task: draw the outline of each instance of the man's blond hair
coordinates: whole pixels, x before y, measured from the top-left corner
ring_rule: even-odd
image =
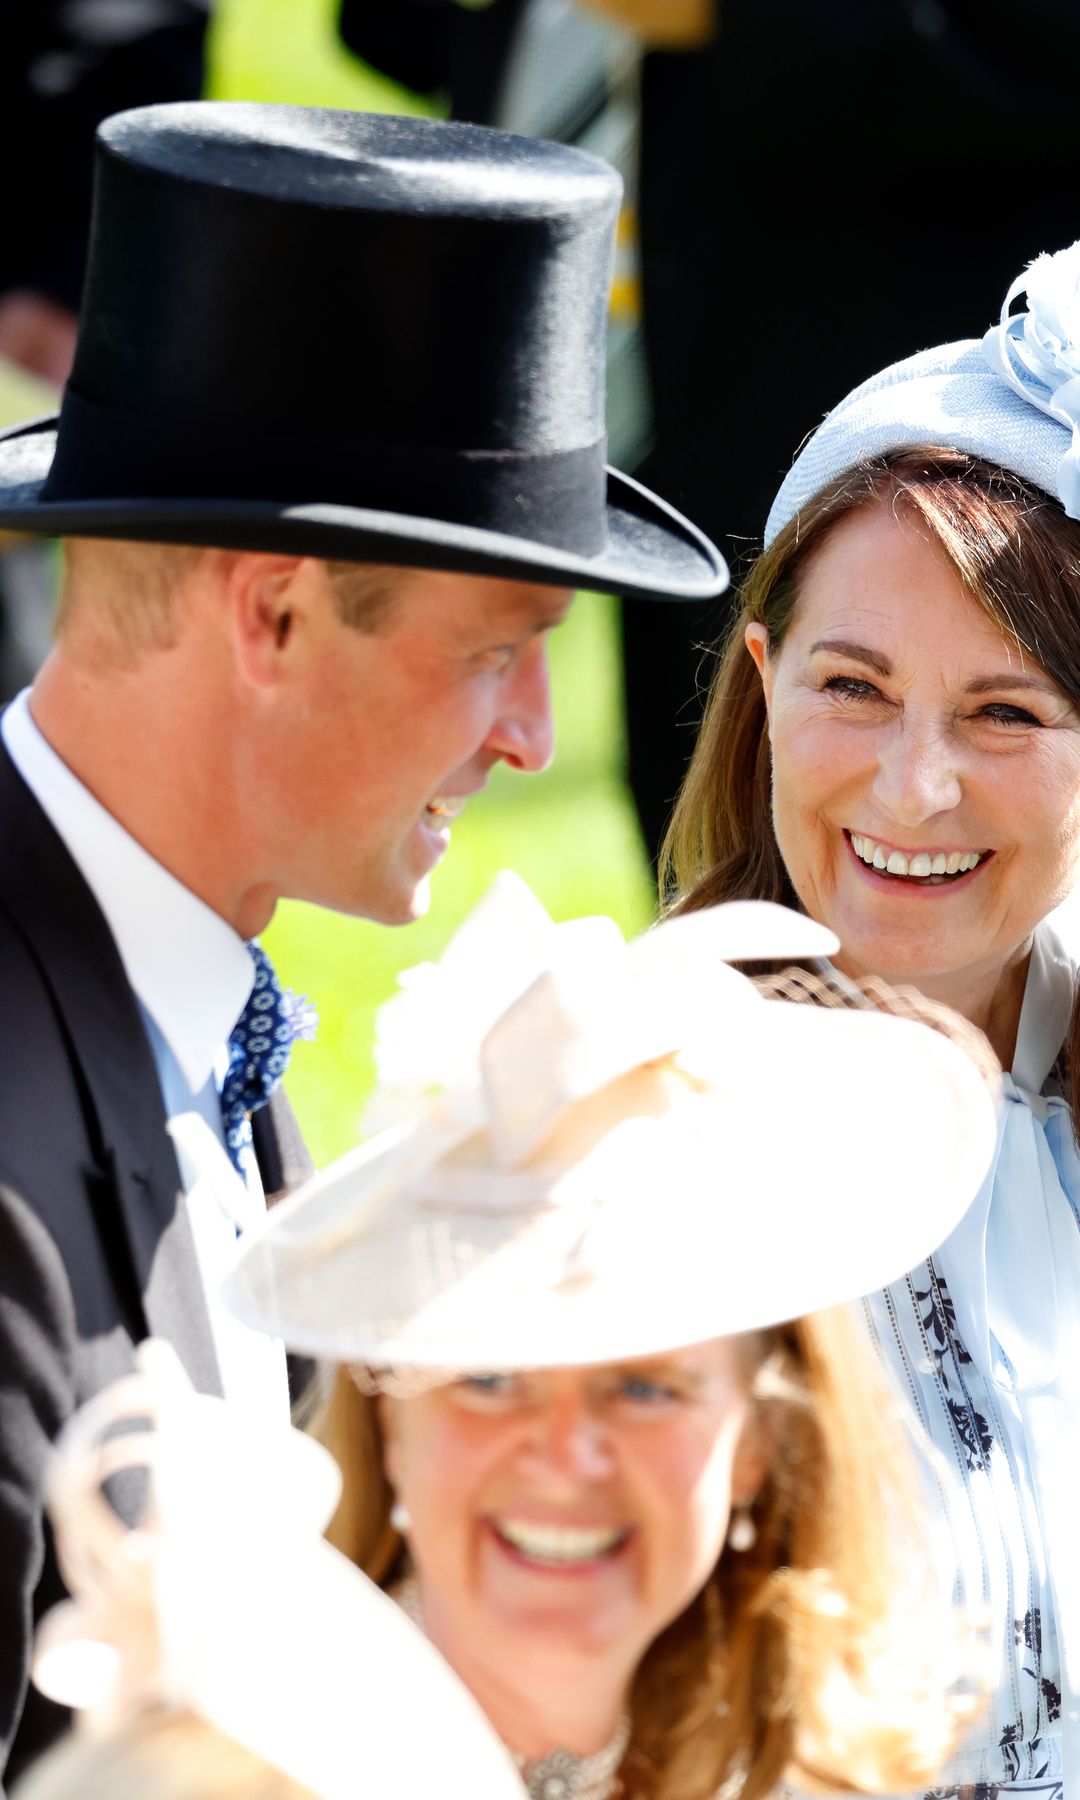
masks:
[[[90,631],[100,647],[125,664],[150,651],[173,648],[178,638],[182,618],[177,593],[203,553],[198,547],[74,537],[63,542],[64,558],[54,634],[59,640],[71,632],[76,623]]]
[[[54,634],[59,639],[72,630],[76,620],[88,629],[100,651],[127,667],[149,652],[171,649],[177,643],[183,622],[183,590],[206,551],[202,547],[92,538],[70,538],[64,542],[64,563]],[[383,625],[392,610],[401,581],[401,571],[390,567],[329,560],[325,565],[340,619],[351,628],[371,632]]]

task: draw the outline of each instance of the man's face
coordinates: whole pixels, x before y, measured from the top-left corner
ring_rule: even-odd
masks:
[[[401,923],[421,915],[429,904],[429,874],[448,848],[451,822],[500,760],[522,771],[541,771],[551,759],[553,742],[545,634],[565,617],[573,596],[566,590],[448,572],[405,570],[392,577],[393,596],[386,614],[372,631],[345,626],[338,616],[328,580],[326,613],[312,635],[302,701],[291,720],[282,781],[288,830],[280,835],[276,892],[386,923]]]

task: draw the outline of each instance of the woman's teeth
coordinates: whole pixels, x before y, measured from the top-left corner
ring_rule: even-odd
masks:
[[[983,853],[975,850],[930,853],[926,852],[915,853],[910,856],[901,851],[884,846],[866,837],[850,834],[850,841],[857,855],[866,863],[878,871],[892,875],[918,879],[939,878],[965,872],[975,868],[982,858]]]
[[[629,1535],[626,1529],[604,1528],[581,1528],[534,1524],[515,1520],[499,1519],[494,1525],[497,1535],[513,1548],[533,1560],[554,1564],[572,1564],[591,1561],[610,1554],[624,1543]]]

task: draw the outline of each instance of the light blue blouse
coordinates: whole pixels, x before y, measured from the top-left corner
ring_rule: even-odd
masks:
[[[992,1800],[994,1790],[1043,1794],[1047,1800],[1080,1800],[1080,1157],[1055,1067],[1068,1026],[1077,971],[1051,927],[1044,923],[1035,934],[1012,1073],[1004,1079],[1005,1097],[995,1164],[979,1197],[954,1233],[931,1259],[863,1304],[886,1366],[935,1450],[934,1550],[954,1573],[954,1597],[992,1618],[999,1677],[991,1706],[933,1793],[946,1796],[974,1786],[976,1800]]]

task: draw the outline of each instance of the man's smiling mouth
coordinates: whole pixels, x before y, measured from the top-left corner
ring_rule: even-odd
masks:
[[[846,835],[856,856],[877,873],[929,885],[945,885],[958,876],[972,871],[994,852],[966,848],[937,849],[933,851],[905,852],[869,837],[847,831]]]

